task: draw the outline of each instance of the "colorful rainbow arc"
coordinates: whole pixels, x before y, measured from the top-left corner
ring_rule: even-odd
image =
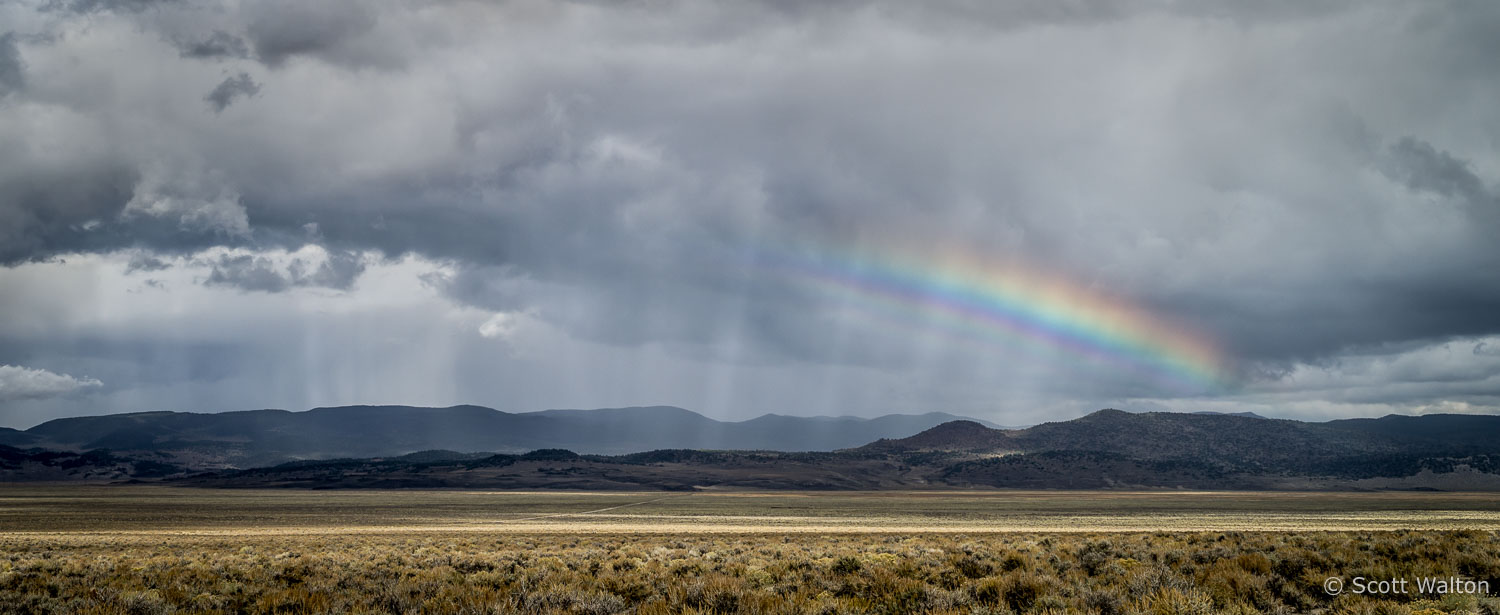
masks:
[[[806,249],[759,255],[758,266],[779,271],[823,289],[856,299],[878,313],[922,321],[926,325],[935,325],[967,338],[978,337],[1027,346],[1034,350],[1056,350],[1134,371],[1165,382],[1196,389],[1216,387],[1224,381],[1225,363],[1215,346],[1205,338],[1163,322],[1127,302],[1085,289],[1060,276],[1010,264],[985,263],[974,258],[915,259],[884,252],[879,255],[856,252],[822,252]]]

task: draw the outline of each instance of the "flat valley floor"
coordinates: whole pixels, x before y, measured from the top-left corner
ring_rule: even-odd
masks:
[[[569,493],[546,492],[219,490],[151,486],[11,485],[0,485],[0,613],[816,613],[830,615],[861,613],[1500,613],[1500,493],[1072,492],[1068,491]],[[1328,591],[1327,580],[1439,578],[1483,582],[1489,591],[1383,592]]]
[[[695,533],[775,532],[779,533],[1032,532],[1249,531],[1456,529],[1500,530],[1500,493],[1370,492],[976,491],[893,492],[548,492],[376,490],[222,490],[150,486],[0,485],[0,532],[11,535],[87,536],[100,533],[116,536],[209,535],[245,536],[296,533],[409,533],[413,532],[552,533],[608,532]]]

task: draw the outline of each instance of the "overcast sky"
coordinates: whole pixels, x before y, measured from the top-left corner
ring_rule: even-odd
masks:
[[[1435,412],[1495,412],[1500,403],[1500,16],[1500,2],[1252,1],[663,1],[617,2],[0,0],[0,425],[25,428],[54,417],[151,410],[214,411],[370,403],[485,405],[505,410],[671,404],[730,420],[767,413],[853,415],[946,411],[1013,425],[1070,418],[1099,408],[1246,411],[1299,420]],[[979,293],[1023,273],[1017,304],[1052,296],[1020,331],[981,304],[949,311],[956,252]],[[1195,339],[1214,361],[1214,377],[1182,384],[1147,361],[1165,339]],[[1138,347],[1110,347],[1044,317],[1075,312],[1085,315],[1132,314]],[[880,263],[906,263],[898,295],[881,289]]]

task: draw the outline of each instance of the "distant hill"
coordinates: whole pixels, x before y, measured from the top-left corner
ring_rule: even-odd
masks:
[[[1022,430],[995,430],[973,421],[949,421],[907,438],[880,440],[861,447],[832,452],[798,452],[662,450],[618,456],[582,455],[559,449],[468,459],[353,459],[289,464],[277,467],[199,474],[176,479],[183,484],[220,487],[614,489],[937,489],[956,488],[1101,489],[1138,488],[1345,490],[1391,489],[1500,490],[1500,417],[1433,416],[1311,423],[1222,415],[1154,413],[1134,414],[1107,409],[1072,421],[1045,424]]]
[[[303,412],[265,411],[219,415],[156,413],[55,421],[18,434],[41,442],[67,436],[98,449],[85,452],[0,447],[0,480],[166,480],[180,484],[223,487],[583,489],[969,489],[973,488],[1372,489],[1500,490],[1500,417],[1460,415],[1395,416],[1316,423],[1216,414],[1139,413],[1104,410],[1076,419],[1014,430],[994,429],[972,420],[943,420],[944,415],[899,416],[870,419],[768,416],[737,423],[721,423],[678,408],[660,407],[510,414],[471,406],[439,409],[392,407],[329,408]],[[833,451],[777,452],[762,444],[768,438],[798,446],[847,440],[883,430],[906,429],[932,421],[912,435],[874,438],[866,445]],[[228,468],[224,461],[254,459],[247,451],[266,457],[304,454],[303,460],[249,469]],[[528,453],[481,454],[466,452],[513,442],[534,442]],[[589,453],[564,442],[594,442],[599,449],[655,448],[626,454]],[[695,447],[653,446],[656,442],[710,442]],[[342,450],[391,450],[380,454],[336,454]],[[436,441],[460,442],[463,446],[416,446]],[[232,452],[212,457],[214,447]],[[339,458],[313,459],[311,452]]]
[[[169,455],[116,455],[102,449],[81,453],[30,449],[26,450],[0,445],[0,482],[69,481],[86,481],[109,482],[124,480],[157,478],[184,474],[189,469],[170,463]]]
[[[17,446],[29,446],[37,441],[37,437],[26,432],[10,428],[0,428],[0,445]]]
[[[722,449],[798,451],[824,451],[861,445],[877,439],[906,436],[960,417],[944,413],[884,416],[872,419],[853,417],[797,417],[770,414],[740,422],[719,421],[676,407],[643,407],[510,413],[466,404],[442,409],[401,406],[354,406],[318,408],[302,412],[263,410],[217,413],[150,412],[58,419],[24,430],[0,430],[0,445],[78,452],[101,449],[119,452],[169,453],[183,465],[200,468],[243,468],[272,465],[292,460],[385,457],[430,450],[501,453],[515,453],[548,448],[566,449],[588,454],[622,454],[658,449]]]
[[[1500,460],[1500,416],[1452,415],[1401,416],[1316,423],[1208,413],[1128,413],[1108,408],[1071,421],[1048,423],[1021,430],[1000,431],[966,423],[948,423],[907,438],[874,442],[855,451],[886,454],[947,452],[977,457],[949,466],[942,475],[946,482],[1014,487],[1106,487],[1118,484],[1196,486],[1260,484],[1292,484],[1304,479],[1347,481],[1411,476],[1424,471],[1494,473]]]
[[[1012,439],[1005,431],[989,428],[977,422],[964,420],[945,423],[906,438],[896,439],[883,439],[864,446],[857,450],[873,452],[908,452],[931,451],[962,452],[988,452],[1005,450]]]
[[[1481,453],[1500,453],[1500,416],[1447,414],[1340,420],[1318,423],[1210,413],[1130,413],[1107,408],[1070,421],[1045,423],[1021,430],[995,430],[971,423],[948,423],[910,437],[873,443],[864,449],[888,451],[938,450],[998,453],[1054,451],[1062,450],[1108,452],[1143,459],[1191,459],[1201,462],[1280,464],[1375,455],[1463,455]]]

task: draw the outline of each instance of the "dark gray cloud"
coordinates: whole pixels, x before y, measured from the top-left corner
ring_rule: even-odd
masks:
[[[1408,136],[1400,139],[1390,147],[1388,172],[1392,178],[1402,182],[1413,191],[1428,192],[1444,197],[1456,199],[1472,207],[1479,214],[1492,214],[1499,203],[1475,173],[1470,163],[1455,157],[1447,151],[1440,151],[1427,142]]]
[[[198,59],[224,59],[245,58],[249,56],[250,50],[245,40],[222,30],[216,30],[207,36],[176,43],[180,53],[184,57]]]
[[[1302,248],[1327,251],[1327,261],[1319,269],[1288,272],[1292,276],[1307,277],[1306,283],[1279,288],[1273,280],[1237,288],[1208,287],[1163,300],[1163,310],[1188,308],[1226,336],[1237,354],[1247,358],[1316,360],[1353,348],[1399,351],[1409,342],[1500,333],[1500,276],[1500,252],[1490,247],[1500,227],[1500,200],[1487,188],[1470,163],[1417,138],[1406,136],[1393,140],[1373,163],[1374,169],[1411,193],[1409,202],[1399,213],[1368,207],[1365,218],[1353,217],[1343,229],[1331,220],[1320,244]],[[1408,231],[1417,236],[1423,224],[1442,220],[1450,231],[1428,244],[1401,237]]]
[[[171,264],[160,258],[144,253],[139,253],[132,256],[126,267],[126,274],[140,271],[148,272],[161,271],[171,268]]]
[[[357,62],[357,53],[348,48],[350,40],[367,33],[376,26],[377,17],[367,2],[353,2],[336,5],[300,2],[292,0],[268,0],[250,4],[246,10],[247,15],[246,32],[257,58],[268,66],[278,67],[297,55],[311,55]]]
[[[333,252],[322,255],[322,259],[312,259],[295,256],[279,259],[249,254],[223,254],[209,262],[210,272],[205,284],[231,286],[242,290],[275,293],[298,287],[317,287],[349,291],[367,266],[362,255],[348,252]]]
[[[364,272],[366,265],[361,255],[347,252],[334,252],[327,255],[325,259],[314,267],[302,260],[294,260],[289,267],[290,278],[297,284],[344,290],[350,289],[359,276]]]
[[[236,75],[227,77],[206,95],[204,99],[216,113],[222,112],[237,99],[255,97],[260,91],[260,85],[254,82],[247,73],[241,72]]]
[[[14,32],[7,32],[0,36],[0,98],[24,88],[25,81],[24,67],[15,41],[16,37]]]
[[[69,2],[62,0],[50,0],[43,5],[44,10],[67,10],[79,13],[91,13],[103,11],[140,12],[155,7],[177,3],[178,0],[73,0]]]
[[[232,286],[248,291],[281,292],[292,286],[291,280],[268,259],[255,257],[251,255],[225,255],[212,265],[212,272],[207,280],[207,284]]]
[[[129,200],[135,176],[131,170],[112,161],[95,159],[78,161],[72,164],[11,167],[11,172],[0,171],[0,194],[4,195],[0,210],[0,263],[10,264],[54,256],[59,253],[83,250],[108,249],[126,244],[133,239],[85,228],[90,220],[108,220]]]

